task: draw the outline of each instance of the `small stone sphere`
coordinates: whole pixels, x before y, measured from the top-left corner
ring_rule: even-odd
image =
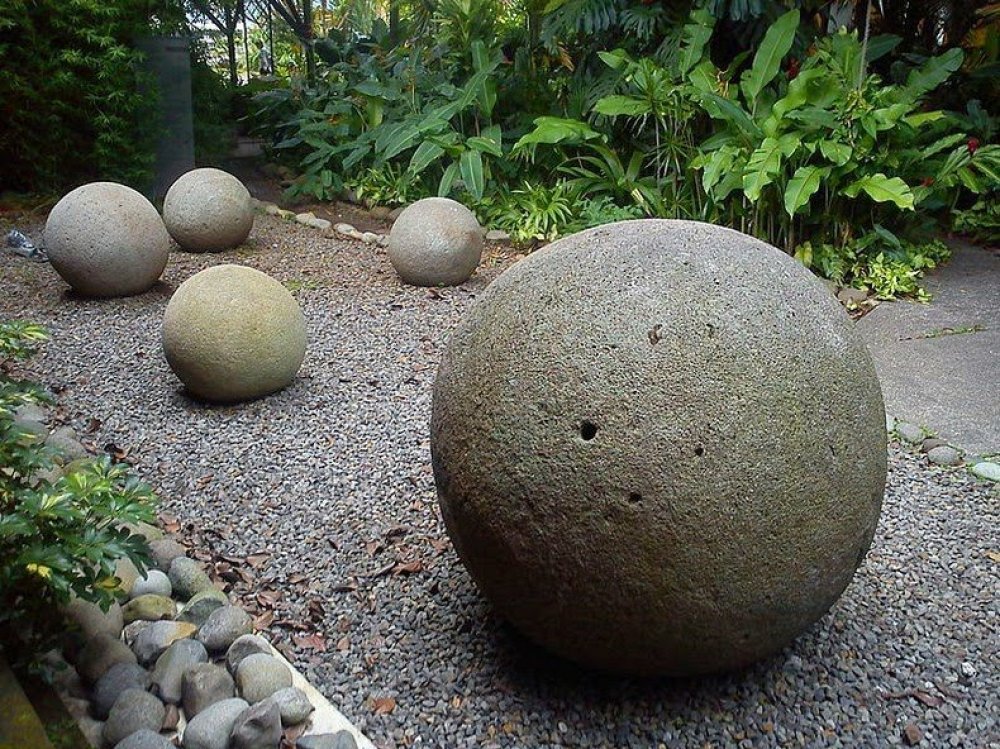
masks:
[[[162,220],[155,208],[143,195],[125,185],[109,182],[95,182],[77,188],[64,196],[51,210],[45,228],[45,246],[53,268],[79,294],[95,297],[118,297],[139,294],[147,290],[157,282],[168,261],[170,241]]]
[[[247,239],[254,223],[254,214],[250,193],[240,180],[225,171],[213,168],[198,168],[185,173],[176,180],[168,191],[164,201],[163,214],[167,230],[182,249],[193,252],[219,252],[237,247]]]
[[[460,557],[493,607],[531,639],[564,657],[601,670],[636,675],[681,676],[737,669],[778,651],[822,616],[840,596],[867,552],[879,517],[886,476],[886,433],[882,396],[870,355],[844,312],[818,280],[794,259],[766,244],[730,229],[688,221],[644,220],[607,225],[564,238],[518,262],[490,285],[453,335],[441,362],[433,390],[431,445],[433,470],[445,525]]]
[[[390,262],[404,283],[419,286],[452,286],[461,284],[470,278],[480,262],[483,245],[483,232],[473,213],[462,204],[448,198],[432,197],[417,201],[403,210],[393,224],[388,241],[388,251]]]
[[[254,399],[279,390],[292,382],[304,358],[306,347],[306,327],[303,315],[294,297],[284,286],[264,273],[246,266],[218,265],[199,272],[181,284],[168,303],[163,322],[162,341],[167,362],[193,396],[212,402],[230,403]]]

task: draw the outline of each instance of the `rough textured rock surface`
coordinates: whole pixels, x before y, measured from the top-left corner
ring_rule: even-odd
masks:
[[[166,704],[180,704],[183,694],[182,689],[184,672],[192,665],[208,662],[208,655],[206,650],[200,642],[190,639],[182,639],[172,644],[157,660],[151,676],[151,680],[154,690]]]
[[[266,699],[280,690],[292,686],[292,674],[286,665],[273,656],[262,654],[252,654],[243,659],[236,671],[236,682],[240,695],[250,703],[255,703]]]
[[[480,262],[483,245],[483,232],[473,213],[462,204],[448,198],[432,197],[420,200],[405,208],[393,224],[389,237],[388,252],[391,264],[405,283],[420,286],[450,286],[462,284],[471,277]]]
[[[163,206],[164,222],[168,232],[183,249],[194,252],[216,252],[233,248],[245,242],[253,226],[254,213],[249,192],[239,179],[224,171],[212,168],[200,168],[188,172],[177,179],[168,191]]]
[[[50,212],[45,229],[45,244],[52,266],[73,289],[86,296],[103,297],[128,296],[145,292],[158,280],[167,263],[170,245],[169,237],[159,214],[150,202],[138,192],[121,184],[106,182],[85,184],[65,195]]]
[[[186,600],[206,590],[214,588],[211,580],[200,563],[187,557],[181,556],[173,559],[168,569],[168,578],[172,585],[174,594],[181,599]]]
[[[103,733],[104,742],[109,746],[113,746],[135,732],[145,729],[157,731],[161,728],[165,713],[165,707],[155,696],[141,689],[129,689],[122,693],[111,708],[109,716],[104,726]]]
[[[237,719],[250,706],[244,699],[232,698],[216,703],[205,709],[191,720],[185,728],[183,745],[184,749],[227,749],[233,726]]]
[[[141,620],[153,621],[173,618],[176,612],[176,605],[171,597],[148,593],[139,596],[127,602],[122,608],[124,622],[129,623]]]
[[[212,704],[235,696],[235,687],[233,678],[224,667],[209,663],[202,663],[188,667],[183,674],[182,689],[183,698],[182,703],[188,719],[201,712]]]
[[[148,672],[136,663],[123,662],[116,664],[110,668],[97,680],[91,695],[91,709],[95,717],[101,720],[106,720],[109,712],[120,695],[128,689],[137,689],[146,690],[150,683],[150,676]]]
[[[886,477],[885,422],[881,394],[869,355],[840,307],[802,266],[782,252],[737,232],[700,223],[648,220],[608,225],[566,238],[528,257],[493,282],[457,330],[439,368],[433,394],[431,455],[443,516],[458,553],[496,609],[530,637],[558,654],[593,667],[622,673],[682,675],[738,668],[779,650],[818,619],[838,598],[868,550],[879,515]]]
[[[205,590],[191,597],[178,614],[176,618],[180,621],[187,621],[201,626],[213,611],[229,603],[225,593],[213,587]]]
[[[266,639],[258,635],[246,634],[237,638],[228,649],[226,655],[226,661],[227,667],[231,674],[235,674],[239,665],[243,659],[250,655],[257,654],[272,655],[272,650]]]
[[[298,304],[290,292],[276,280],[252,268],[232,264],[208,268],[185,281],[174,294],[166,309],[163,326],[163,347],[169,365],[193,395],[210,401],[228,403],[253,399],[280,390],[292,382],[304,358],[306,349],[306,324]]]
[[[151,623],[139,632],[132,645],[132,649],[140,664],[147,665],[154,663],[167,649],[170,645],[179,640],[192,637],[198,629],[196,625],[184,622],[166,621],[156,621]]]
[[[274,692],[268,699],[277,703],[282,724],[286,726],[297,725],[304,722],[315,709],[306,694],[300,689],[296,687],[287,687]]]
[[[227,605],[214,610],[209,615],[198,631],[197,639],[211,652],[219,652],[227,650],[239,636],[250,634],[252,629],[252,621],[249,615],[239,606]]]
[[[273,749],[281,742],[282,728],[279,709],[276,703],[269,701],[265,701],[254,705],[238,717],[233,726],[231,734],[231,749]]]
[[[113,749],[174,749],[175,745],[164,736],[158,733],[148,729],[143,729],[132,734],[115,745]]]

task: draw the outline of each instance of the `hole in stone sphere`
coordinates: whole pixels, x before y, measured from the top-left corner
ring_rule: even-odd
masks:
[[[634,503],[638,503],[642,501],[642,495],[637,492],[631,492],[629,495],[629,502]]]
[[[695,446],[694,452],[696,456],[701,457],[703,456],[705,452],[704,448],[700,445],[696,447]]]
[[[581,437],[586,441],[593,440],[596,435],[598,429],[596,425],[590,421],[585,420],[581,423],[580,430]]]

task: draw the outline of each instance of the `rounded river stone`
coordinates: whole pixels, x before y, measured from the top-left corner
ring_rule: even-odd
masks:
[[[388,253],[391,264],[405,283],[420,286],[450,286],[462,284],[472,275],[480,262],[483,244],[483,232],[473,213],[462,204],[448,198],[432,197],[420,200],[405,208],[393,224],[388,241]]]
[[[219,265],[199,272],[181,284],[169,302],[164,317],[162,338],[165,355],[170,366],[192,395],[213,402],[230,403],[254,399],[282,389],[292,382],[304,358],[307,338],[305,319],[294,297],[284,286],[261,271],[238,265]]]
[[[117,297],[139,294],[149,289],[159,278],[167,263],[170,245],[169,236],[155,207],[140,193],[124,185],[110,182],[96,182],[83,185],[64,196],[53,208],[48,217],[45,229],[45,245],[53,268],[74,290],[86,296],[101,297]]]
[[[869,548],[879,515],[886,477],[886,432],[882,397],[870,355],[842,309],[813,275],[786,253],[735,231],[693,221],[643,220],[607,225],[565,238],[519,262],[490,285],[456,331],[441,362],[433,392],[431,448],[435,480],[446,526],[460,556],[497,611],[535,641],[562,656],[602,670],[639,675],[685,675],[736,669],[778,651],[823,615],[842,593]]]

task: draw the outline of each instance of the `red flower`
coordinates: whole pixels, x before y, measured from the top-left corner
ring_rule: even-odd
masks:
[[[800,71],[800,61],[796,58],[791,58],[786,72],[786,75],[789,81],[796,78]]]
[[[967,144],[967,148],[970,156],[973,156],[980,146],[980,142],[978,138],[973,137],[968,140]]]
[[[922,180],[921,185],[925,187],[929,187],[933,185],[936,180],[932,177],[928,176]]]

